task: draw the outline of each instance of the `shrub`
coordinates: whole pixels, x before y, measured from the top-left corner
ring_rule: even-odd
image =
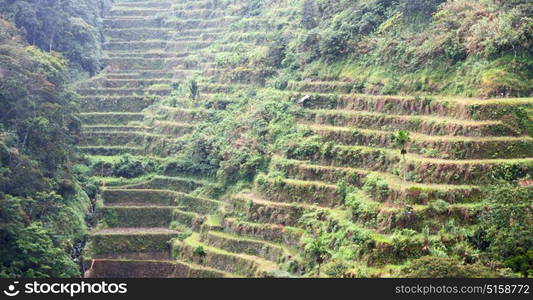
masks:
[[[523,276],[527,278],[533,275],[533,250],[528,250],[525,254],[513,256],[505,260],[505,265],[513,270],[513,271],[518,272]]]
[[[431,201],[428,204],[428,211],[434,214],[435,215],[441,215],[447,212],[450,205],[449,203],[443,200],[439,199]]]
[[[368,175],[363,179],[363,190],[373,194],[377,194],[379,196],[383,198],[386,198],[388,194],[389,190],[388,184],[385,179],[380,176],[380,175],[376,173],[372,173]]]
[[[411,17],[419,15],[425,16],[427,17],[432,15],[440,4],[447,0],[399,0],[400,7],[400,11],[407,17]]]
[[[199,88],[198,84],[196,80],[191,80],[189,83],[189,89],[190,97],[192,100],[196,100],[198,98],[199,94]]]
[[[408,278],[486,278],[496,277],[498,274],[494,272],[489,268],[478,264],[471,264],[465,265],[453,258],[443,257],[426,256],[410,261],[401,271],[401,276]]]
[[[315,27],[316,27],[316,16],[315,5],[314,0],[304,0],[301,11],[301,22],[302,26],[306,29],[311,29]]]
[[[533,209],[531,205],[531,199],[533,199],[533,188],[514,186],[510,184],[502,184],[488,188],[486,196],[486,200],[489,204],[490,209],[486,210],[481,219],[481,225],[486,231],[486,236],[485,240],[489,242],[488,252],[493,258],[507,262],[515,271],[527,276],[530,268],[532,268],[531,261],[527,259],[529,250],[533,248]]]
[[[319,44],[319,50],[322,57],[327,61],[333,61],[339,58],[343,54],[344,54],[347,48],[347,43],[348,37],[344,33],[336,31],[332,29],[329,29],[323,32],[322,32]]]
[[[346,277],[347,273],[350,268],[350,264],[347,262],[343,260],[333,260],[333,261],[325,265],[324,266],[324,273],[330,277],[338,278],[342,278]]]
[[[203,257],[206,256],[206,253],[203,247],[204,246],[198,246],[193,249],[193,254],[199,257]]]
[[[148,159],[137,158],[127,154],[121,157],[118,161],[113,164],[113,168],[112,175],[118,177],[131,178],[138,177],[143,175],[154,171],[157,169],[157,165],[155,161]]]

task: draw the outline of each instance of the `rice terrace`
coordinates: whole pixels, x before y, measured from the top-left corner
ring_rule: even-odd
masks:
[[[0,0],[0,278],[252,278],[525,278],[533,276],[533,1],[491,0],[57,0]]]

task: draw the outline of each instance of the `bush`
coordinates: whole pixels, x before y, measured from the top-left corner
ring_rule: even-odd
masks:
[[[153,172],[157,169],[157,163],[151,159],[147,159],[134,157],[131,155],[128,154],[124,155],[116,162],[113,165],[112,175],[116,177],[133,178],[137,177]]]
[[[533,250],[529,250],[524,254],[511,257],[505,260],[505,265],[513,270],[513,271],[518,272],[523,276],[527,278],[533,275]]]
[[[346,52],[347,46],[348,36],[342,32],[336,31],[332,29],[329,29],[323,32],[322,32],[319,44],[319,50],[321,55],[326,61],[330,62],[336,60]]]
[[[203,247],[204,246],[198,246],[193,249],[193,254],[199,257],[203,257],[206,256],[206,253]]]
[[[383,198],[386,198],[388,194],[389,190],[388,184],[386,180],[376,173],[372,173],[368,175],[363,179],[364,186],[363,184],[363,190],[368,192],[372,194],[375,194]]]
[[[427,17],[432,15],[437,9],[437,7],[442,3],[447,1],[445,0],[399,0],[400,8],[401,12],[407,17],[411,17],[419,15],[425,16]]]
[[[343,260],[333,260],[333,261],[325,265],[324,266],[324,273],[330,277],[339,278],[343,278],[347,277],[347,274],[350,269],[351,265],[347,262]]]
[[[401,271],[401,276],[408,278],[490,278],[497,277],[498,274],[490,270],[490,268],[477,264],[471,264],[465,265],[453,258],[443,257],[426,256],[410,261]]]
[[[486,200],[489,204],[489,209],[485,211],[481,219],[481,224],[486,232],[485,240],[490,243],[488,249],[488,253],[495,259],[507,262],[516,272],[520,272],[526,277],[529,271],[532,267],[528,251],[533,248],[533,209],[531,205],[531,199],[533,199],[533,188],[514,186],[510,184],[502,184],[491,187],[487,190]]]

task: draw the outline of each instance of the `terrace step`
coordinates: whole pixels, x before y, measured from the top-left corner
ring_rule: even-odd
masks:
[[[225,17],[214,19],[210,19],[206,20],[202,19],[185,19],[181,20],[179,19],[166,22],[165,25],[167,27],[175,28],[179,31],[200,28],[208,29],[224,27],[229,25],[234,22],[240,19],[240,17],[234,16],[228,16],[230,17]]]
[[[97,88],[147,88],[153,85],[171,85],[174,81],[170,79],[144,79],[139,77],[128,79],[111,79],[107,78],[103,78],[92,81],[88,83],[87,87]]]
[[[160,134],[163,134],[175,137],[178,137],[186,135],[192,132],[194,128],[194,125],[185,123],[174,122],[170,121],[160,121],[158,120],[153,123],[153,132]]]
[[[145,256],[157,257],[163,259],[170,259],[170,247],[169,243],[171,239],[176,238],[180,232],[164,228],[110,228],[99,230],[90,235],[92,253],[96,256],[110,258],[109,255],[114,258],[127,256],[140,258],[140,254],[145,254]]]
[[[85,278],[206,278],[229,277],[239,277],[236,275],[223,272],[194,264],[172,260],[165,261],[112,259],[93,259],[90,268],[85,274]]]
[[[341,195],[336,185],[329,184],[317,181],[304,181],[291,179],[279,178],[274,179],[264,176],[258,178],[256,181],[256,189],[265,199],[274,202],[281,202],[289,204],[294,203],[300,203],[308,205],[313,205],[325,207],[333,207],[342,203]]]
[[[421,155],[435,158],[452,159],[516,158],[522,158],[533,157],[533,138],[526,136],[517,137],[501,136],[492,137],[436,136],[414,133],[410,135],[411,141],[406,145],[406,149]],[[389,131],[364,129],[360,128],[344,127],[338,127],[322,125],[303,125],[322,137],[327,141],[348,145],[374,145],[379,147],[392,148],[397,148],[394,141],[394,134]]]
[[[100,221],[105,223],[109,228],[135,228],[158,227],[168,227],[174,219],[174,210],[177,209],[173,206],[139,205],[140,206],[126,205],[119,205],[111,206],[107,205],[98,209],[99,219]]]
[[[150,128],[149,127],[141,126],[132,126],[122,125],[124,126],[116,125],[110,125],[102,124],[100,125],[82,125],[82,132],[142,132],[146,131]]]
[[[220,39],[224,36],[224,32],[211,32],[207,31],[205,32],[198,32],[197,31],[198,35],[185,35],[181,32],[180,31],[179,37],[174,38],[173,41],[187,42],[200,41],[210,41],[212,42],[216,40]]]
[[[115,7],[109,11],[108,14],[109,17],[138,17],[153,16],[158,15],[169,14],[171,11],[168,9],[162,8],[164,9],[148,8],[126,8],[128,9],[117,7]]]
[[[223,28],[211,27],[213,28],[198,28],[186,30],[182,30],[179,32],[179,36],[181,37],[200,36],[204,34],[210,35],[213,34],[221,34],[225,32],[225,29]]]
[[[166,190],[154,190],[126,189],[113,188],[111,189],[104,189],[101,193],[103,199],[106,205],[130,205],[140,206],[142,205],[173,206],[183,210],[200,214],[206,214],[213,213],[219,208],[222,203],[219,201],[190,195],[185,193]]]
[[[341,167],[363,168],[379,172],[404,174],[407,180],[419,183],[460,184],[473,184],[477,185],[490,183],[495,180],[490,176],[505,166],[512,166],[525,175],[531,172],[533,165],[533,158],[515,159],[482,159],[460,160],[449,160],[424,157],[416,154],[408,153],[403,157],[398,150],[375,147],[335,145],[322,152],[318,149],[312,152],[301,152],[290,149],[288,155],[288,159],[306,160],[325,165]]]
[[[93,131],[88,132],[82,132],[82,140],[80,144],[82,146],[109,146],[140,145],[144,143],[151,143],[149,142],[165,137],[162,135],[158,135],[142,132],[125,131],[125,132],[118,131],[118,132],[105,131],[101,132]]]
[[[82,112],[120,112],[134,112],[138,113],[152,104],[156,98],[155,97],[133,96],[87,96],[85,97],[80,97],[80,106]]]
[[[144,117],[144,113],[130,112],[90,112],[88,113],[80,113],[79,115],[81,120],[83,124],[88,125],[108,124],[111,125],[127,125],[132,122],[139,122],[143,121]]]
[[[145,151],[145,147],[139,147],[117,146],[83,146],[78,148],[83,152],[89,155],[98,156],[113,156],[126,154],[137,155],[143,154]]]
[[[170,59],[185,58],[191,54],[187,51],[172,52],[168,51],[155,49],[156,50],[151,50],[142,52],[138,51],[110,51],[106,53],[103,59],[111,61],[111,60],[116,59],[138,58],[151,59],[159,58],[160,59]]]
[[[220,8],[220,3],[208,1],[182,1],[174,4],[174,8],[177,9],[183,10],[192,9],[206,9],[204,8],[211,9],[215,9]]]
[[[379,95],[351,94],[303,92],[289,92],[290,98],[295,99],[302,99],[308,97],[302,105],[307,108],[313,109],[365,111],[379,113],[401,115],[425,115],[445,117],[452,117],[460,119],[469,120],[475,119],[480,120],[498,119],[496,112],[514,107],[522,107],[533,106],[532,98],[501,99],[480,99],[441,97],[434,96],[428,97],[393,96]]]
[[[167,122],[178,122],[175,124],[186,124],[197,123],[204,120],[208,119],[214,112],[209,110],[200,108],[196,109],[191,109],[159,105],[154,112],[154,113],[158,115],[158,119],[162,122],[166,121]]]
[[[234,253],[241,253],[254,256],[257,256],[270,261],[277,263],[286,259],[291,256],[290,252],[282,246],[277,244],[267,242],[251,238],[245,238],[241,236],[215,231],[209,231],[201,235],[201,241],[210,246]]]
[[[142,51],[147,52],[156,50],[159,51],[163,51],[176,52],[189,50],[196,50],[208,47],[210,43],[206,41],[175,42],[171,42],[164,40],[158,40],[128,41],[122,41],[118,40],[116,41],[109,41],[103,44],[103,50],[110,52],[115,51],[126,51],[130,52],[135,51],[140,52]]]
[[[173,215],[173,225],[179,224],[179,226],[183,226],[194,231],[200,231],[201,225],[206,221],[206,216],[193,212],[183,210],[176,208]]]
[[[205,20],[219,18],[224,16],[222,11],[220,10],[216,10],[204,8],[194,8],[196,9],[192,9],[180,10],[176,12],[175,16],[181,20],[194,19],[203,19]]]
[[[275,224],[261,223],[256,223],[243,220],[236,218],[226,217],[224,220],[222,225],[224,232],[230,233],[239,236],[263,240],[278,244],[288,245],[290,247],[298,247],[300,244],[300,240],[303,234],[304,230],[299,228]]]
[[[228,93],[232,93],[246,88],[250,86],[246,85],[228,84],[204,84],[200,83],[199,85],[200,95],[205,94],[211,94]]]
[[[271,277],[278,269],[276,264],[259,257],[242,254],[233,253],[217,248],[209,246],[201,242],[200,236],[194,232],[191,236],[183,241],[176,241],[173,246],[178,254],[177,258],[193,262],[193,263],[230,273],[234,273],[246,277]]]
[[[387,173],[373,172],[366,169],[362,169],[312,164],[306,161],[290,160],[279,158],[274,158],[272,165],[272,169],[282,172],[288,177],[300,180],[313,181],[320,181],[332,184],[336,184],[344,180],[346,184],[360,188],[364,187],[368,176],[372,175],[386,185],[378,187],[371,184],[367,184],[367,189],[373,198],[382,202],[394,202],[403,201],[407,203],[418,204],[426,204],[428,201],[440,199],[444,200],[450,203],[467,202],[476,202],[481,200],[481,190],[479,186],[463,185],[429,184],[422,184],[405,181],[398,176],[392,175]]]
[[[142,50],[146,51],[155,50],[164,50],[168,44],[168,41],[164,40],[145,40],[141,41],[108,41],[102,45],[102,49],[109,52],[114,51],[137,51]]]
[[[357,90],[357,88],[353,82],[335,81],[289,81],[288,84],[287,89],[291,91],[303,92],[314,93],[341,93],[343,94],[350,93]]]
[[[78,89],[78,93],[83,96],[134,96],[147,95],[168,96],[172,90],[169,88],[149,88],[145,89],[137,88],[131,88],[127,89],[123,88],[85,88],[83,89]]]
[[[155,56],[155,54],[152,54],[153,57],[145,57],[147,56],[152,56],[144,53],[142,57],[115,57],[102,59],[103,63],[107,64],[107,67],[114,71],[126,72],[131,71],[155,70],[170,69],[186,65],[184,59],[171,57],[169,58],[163,58]]]
[[[287,226],[294,226],[296,225],[306,209],[311,209],[314,207],[297,204],[291,204],[280,202],[276,202],[265,200],[254,194],[248,193],[243,193],[235,196],[231,199],[234,210],[246,213],[246,220],[251,222],[264,223]]]
[[[158,17],[129,17],[125,18],[107,18],[103,19],[103,26],[107,28],[116,28],[114,29],[123,28],[152,28],[156,27],[167,28],[171,29],[171,26],[163,24],[163,19]]]
[[[447,221],[452,220],[455,224],[465,228],[474,225],[488,207],[485,202],[451,204],[439,207],[434,202],[428,205],[413,205],[409,204],[381,203],[372,199],[363,191],[360,190],[356,192],[356,196],[350,199],[352,208],[352,220],[357,223],[381,233],[393,233],[395,229],[407,228],[420,232],[426,227],[431,233],[436,234],[444,227]]]
[[[120,186],[114,187],[120,189],[131,189],[154,190],[167,190],[177,192],[190,193],[195,190],[209,183],[206,182],[188,178],[175,177],[163,176],[156,176],[149,180],[138,183]]]
[[[171,9],[173,4],[173,2],[169,2],[149,1],[132,1],[130,2],[125,1],[121,2],[115,2],[112,7],[119,8],[125,8],[123,9],[133,8],[137,9],[144,8],[154,8],[167,9]]]
[[[520,134],[513,129],[499,121],[474,121],[432,116],[393,115],[369,112],[328,110],[305,110],[304,120],[307,122],[324,125],[361,128],[379,130],[405,130],[428,135],[447,136],[468,136],[472,137],[493,136],[516,136]]]
[[[101,193],[105,205],[121,205],[125,204],[134,205],[144,205],[167,206],[174,206],[175,193],[173,191],[161,190],[157,190],[125,189],[113,188],[111,189],[104,188]]]

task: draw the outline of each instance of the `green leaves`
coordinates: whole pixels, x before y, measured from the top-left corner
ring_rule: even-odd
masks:
[[[5,225],[0,230],[0,238],[2,242],[2,249],[0,249],[0,277],[75,277],[79,276],[78,266],[71,259],[69,253],[64,247],[72,243],[68,238],[67,232],[77,229],[72,226],[73,217],[63,203],[63,198],[54,193],[38,193],[35,198],[23,198],[8,196],[0,200],[0,218]]]
[[[76,95],[67,88],[67,61],[57,52],[45,53],[37,47],[25,44],[14,27],[0,18],[0,74],[5,79],[0,80],[0,150],[1,154],[0,181],[0,244],[0,277],[76,277],[80,275],[77,266],[70,257],[72,246],[83,238],[86,231],[85,216],[88,200],[71,176],[67,162],[72,158],[74,140],[79,126],[74,116]],[[45,21],[32,14],[31,8],[25,1],[16,1],[18,9],[24,10],[19,17],[27,21],[24,26],[36,31]],[[14,7],[5,5],[5,1],[0,1],[1,12]],[[47,27],[48,31],[39,33],[44,35],[58,28]],[[48,18],[46,22],[53,25],[55,20]],[[33,31],[27,37],[31,39]]]
[[[8,16],[19,28],[23,28],[26,33],[26,40],[31,44],[47,52],[57,51],[63,53],[76,68],[94,74],[101,68],[100,55],[100,20],[101,9],[107,5],[108,1],[88,0],[63,1],[59,0],[53,0],[47,1],[46,6],[39,1],[22,0],[18,1],[12,1],[2,0],[0,4],[0,13]]]
[[[396,146],[398,146],[402,151],[402,155],[403,153],[404,155],[403,150],[405,150],[405,147],[410,140],[410,134],[408,131],[402,130],[398,130],[393,136],[393,140]]]
[[[485,230],[487,235],[485,239],[490,243],[488,249],[491,256],[496,259],[504,260],[508,266],[512,267],[514,271],[523,273],[523,275],[527,275],[533,267],[530,260],[527,258],[530,254],[528,251],[533,248],[533,209],[532,205],[533,191],[532,187],[520,187],[509,184],[503,184],[489,188],[486,198],[489,203],[489,208],[484,214],[482,218],[482,226]],[[529,264],[525,268],[524,263]]]

